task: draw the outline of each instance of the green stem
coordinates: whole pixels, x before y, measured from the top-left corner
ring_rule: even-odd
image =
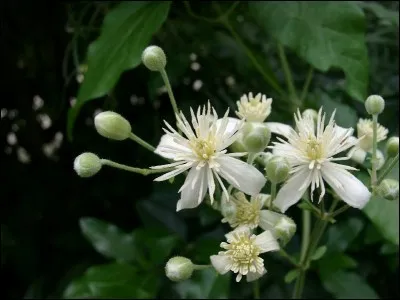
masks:
[[[294,258],[290,255],[283,249],[281,248],[278,253],[283,257],[287,259],[293,266],[298,267],[299,267],[299,265]]]
[[[338,209],[329,215],[332,219],[333,218],[342,213],[348,209],[350,208],[350,206],[346,204],[346,205],[343,206]]]
[[[372,116],[373,120],[373,145],[371,162],[372,164],[371,183],[371,188],[372,186],[373,190],[377,183],[377,159],[376,155],[377,149],[377,131],[378,115],[376,114]]]
[[[255,159],[258,155],[258,153],[250,152],[248,153],[247,162],[248,164],[252,165]]]
[[[160,71],[162,78],[166,86],[169,98],[175,114],[178,115],[179,115],[179,113],[176,101],[170,84],[167,73],[165,69],[164,69]]]
[[[276,197],[276,193],[277,185],[275,182],[271,182],[271,193],[269,203],[271,205],[273,201]]]
[[[278,48],[278,54],[284,73],[287,86],[288,89],[292,98],[290,100],[294,102],[296,104],[298,104],[298,99],[296,90],[294,84],[290,69],[286,56],[284,49],[284,48],[281,43],[278,42],[277,46]]]
[[[206,269],[212,267],[212,265],[195,265],[194,263],[193,268],[195,270],[201,270]]]
[[[314,72],[314,68],[312,67],[311,66],[307,74],[306,80],[301,93],[300,100],[302,102],[304,101],[308,93],[309,87],[313,77]]]
[[[259,281],[258,279],[254,281],[253,285],[253,289],[254,299],[260,299],[260,286]]]
[[[399,159],[399,154],[397,154],[391,161],[391,162],[387,168],[380,174],[377,183],[378,186],[384,178],[385,180],[385,178],[395,166],[398,163]]]
[[[155,148],[151,145],[146,142],[133,133],[131,132],[130,136],[128,137],[132,140],[136,142],[140,145],[152,152],[156,151],[155,150]]]
[[[311,216],[310,211],[306,210],[302,210],[302,220],[303,224],[302,239],[301,250],[300,259],[300,263],[303,264],[306,256],[307,248],[309,244],[310,234],[310,230]]]
[[[140,174],[145,176],[151,174],[157,173],[161,173],[173,170],[174,168],[154,169],[145,169],[132,167],[114,162],[110,160],[105,159],[101,159],[102,166],[103,165],[105,165],[123,170],[124,170]]]

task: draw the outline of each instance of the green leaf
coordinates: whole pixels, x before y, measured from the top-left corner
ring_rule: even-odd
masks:
[[[360,233],[364,225],[360,219],[352,218],[346,220],[339,222],[329,228],[327,232],[327,241],[326,245],[328,250],[331,252],[340,251],[344,251],[348,248],[351,243]]]
[[[136,257],[136,250],[134,237],[130,234],[124,233],[116,226],[94,218],[80,218],[80,227],[83,234],[86,238],[98,252],[106,257],[122,261],[133,261]]]
[[[397,27],[399,26],[399,16],[398,12],[389,10],[382,5],[376,2],[375,2],[358,1],[358,5],[363,8],[370,11],[374,14],[376,15],[376,17],[380,19],[381,23],[385,25],[389,25]]]
[[[321,246],[317,248],[311,258],[311,260],[318,260],[323,257],[327,250],[327,247],[325,246]]]
[[[174,288],[179,295],[183,299],[229,299],[229,292],[230,272],[224,275],[220,275],[212,268],[203,270],[195,271],[190,279],[176,284]]]
[[[357,267],[358,263],[354,259],[347,255],[341,252],[335,252],[333,253],[328,253],[317,262],[318,268],[319,270],[323,270],[323,272],[328,273],[334,273],[337,271],[347,269],[352,269]]]
[[[81,277],[71,282],[64,291],[63,298],[69,299],[74,298],[92,297],[113,298],[155,298],[159,285],[157,278],[148,274],[140,274],[132,265],[114,263],[112,264],[102,265],[90,267]],[[149,280],[152,281],[151,288],[148,287],[149,283]]]
[[[386,243],[388,244],[386,244],[382,245],[381,250],[380,248],[380,253],[384,255],[389,255],[397,253],[399,251],[399,247],[395,245]]]
[[[299,269],[294,269],[290,271],[285,275],[284,279],[285,283],[289,283],[288,284],[292,282],[292,281],[298,277],[299,273]]]
[[[281,43],[295,51],[298,55],[320,71],[325,72],[332,68],[339,68],[343,70],[346,76],[346,87],[348,94],[360,101],[364,101],[367,93],[368,79],[368,59],[365,38],[365,18],[362,9],[350,1],[343,2],[325,1],[310,2],[306,1],[270,1],[266,2],[254,1],[249,3],[250,12],[261,27]]]
[[[123,2],[118,5],[108,13],[104,20],[99,38],[90,45],[88,51],[88,69],[83,82],[79,90],[76,104],[70,110],[68,114],[67,132],[70,139],[72,138],[72,132],[74,123],[83,104],[92,99],[101,97],[107,94],[115,85],[122,73],[139,65],[141,61],[141,56],[142,52],[151,40],[153,34],[158,31],[167,17],[170,5],[170,1],[161,2],[150,2],[140,1],[138,2]]]
[[[344,271],[338,271],[334,273],[323,272],[321,278],[324,288],[328,291],[335,296],[336,299],[379,299],[379,297],[376,293],[368,284],[365,280],[356,273],[352,272]]]

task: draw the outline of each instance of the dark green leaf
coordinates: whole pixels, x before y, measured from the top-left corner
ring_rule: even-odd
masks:
[[[368,60],[365,39],[365,20],[363,11],[356,4],[349,1],[344,2],[324,1],[309,2],[305,1],[271,1],[265,2],[255,1],[249,3],[250,11],[258,24],[281,43],[294,51],[318,70],[325,72],[334,67],[342,69],[346,76],[348,93],[357,100],[364,101],[366,97],[368,81]]]
[[[327,247],[325,246],[321,246],[317,248],[311,258],[311,260],[318,260],[323,257],[327,250]]]
[[[382,5],[376,2],[358,1],[358,4],[363,8],[370,11],[376,15],[381,21],[382,24],[386,25],[390,25],[398,27],[399,25],[399,16],[398,12],[390,10],[389,10]]]
[[[134,237],[130,234],[124,233],[116,226],[94,218],[81,218],[80,225],[81,230],[84,235],[92,244],[95,249],[101,254],[107,257],[123,261],[131,261],[135,259],[136,255],[136,250]]]
[[[361,231],[363,227],[363,222],[359,219],[354,218],[350,218],[350,219],[339,222],[329,228],[327,232],[327,242],[326,244],[327,248],[330,252],[341,251],[345,251],[351,243],[358,235]]]
[[[229,295],[229,291],[230,273],[224,275],[220,275],[212,268],[194,272],[192,277],[188,280],[176,284],[175,289],[181,298],[186,299],[228,299]]]
[[[67,129],[69,138],[72,138],[72,131],[75,120],[83,104],[89,100],[106,95],[115,85],[122,73],[127,70],[135,67],[140,64],[142,52],[149,43],[154,33],[158,31],[168,15],[170,5],[170,1],[160,2],[149,2],[142,1],[138,2],[122,2],[109,12],[105,18],[99,38],[89,46],[88,55],[88,69],[83,82],[79,90],[76,104],[69,110]]]
[[[357,262],[352,258],[341,252],[336,252],[332,253],[328,253],[317,262],[318,268],[320,270],[326,273],[334,273],[337,271],[345,269],[351,269],[357,267]]]
[[[336,299],[379,299],[379,297],[376,293],[368,284],[365,280],[356,273],[352,272],[342,271],[338,271],[334,273],[327,273],[323,272],[321,276],[322,283],[326,290],[333,294]]]
[[[385,244],[381,246],[380,253],[384,255],[389,255],[397,253],[399,251],[399,247],[393,244]]]
[[[299,273],[299,269],[294,269],[290,271],[285,275],[284,279],[285,283],[289,283],[288,284],[292,282],[292,281],[298,277]]]

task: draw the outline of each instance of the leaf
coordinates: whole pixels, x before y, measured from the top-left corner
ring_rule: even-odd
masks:
[[[170,5],[170,1],[160,2],[150,2],[141,1],[137,2],[123,2],[118,5],[108,13],[104,20],[99,38],[90,45],[88,51],[88,69],[83,82],[79,90],[76,104],[70,110],[68,114],[67,130],[69,138],[72,139],[72,132],[74,123],[83,104],[92,99],[106,95],[115,85],[122,73],[139,65],[141,61],[141,56],[142,52],[149,43],[154,33],[158,31],[167,17]]]
[[[388,255],[398,253],[399,249],[399,247],[395,245],[386,243],[388,244],[381,245],[383,246],[380,249],[380,253],[384,255]]]
[[[379,299],[379,297],[376,293],[368,284],[365,280],[356,273],[352,272],[344,271],[338,271],[334,273],[327,273],[323,272],[321,278],[324,288],[328,291],[335,296],[336,299]]]
[[[156,278],[154,282],[154,276],[150,277],[149,274],[139,274],[136,268],[130,265],[114,263],[112,264],[102,265],[90,267],[81,277],[71,282],[64,291],[63,298],[69,299],[74,298],[92,297],[113,298],[154,298],[158,290],[159,284]],[[151,288],[144,288],[148,283],[149,279],[152,280],[152,284]]]
[[[325,246],[321,246],[317,248],[314,253],[312,257],[311,256],[311,260],[318,260],[323,257],[327,250],[327,247]]]
[[[329,273],[334,273],[337,271],[347,269],[352,269],[357,267],[358,263],[354,259],[347,255],[341,252],[335,252],[333,253],[328,253],[317,262],[318,268],[320,270],[322,270],[322,272]]]
[[[356,4],[349,1],[344,2],[324,1],[309,2],[305,1],[270,1],[266,2],[254,1],[249,3],[249,8],[255,20],[264,30],[275,38],[281,43],[295,51],[298,55],[320,71],[325,72],[334,67],[342,69],[346,76],[346,88],[349,95],[360,101],[365,101],[368,83],[368,59],[365,38],[365,19],[363,11]]]
[[[379,18],[382,24],[387,25],[389,25],[397,27],[399,26],[399,16],[398,12],[389,10],[382,5],[376,2],[357,1],[359,6],[367,10],[369,10]]]
[[[94,218],[80,218],[80,228],[85,237],[99,253],[107,257],[122,261],[133,261],[136,257],[136,249],[134,237],[130,234],[124,233],[116,226]]]
[[[228,299],[229,295],[229,291],[230,273],[224,275],[220,275],[212,268],[203,270],[195,271],[190,279],[176,284],[174,288],[179,295],[183,299]]]
[[[285,275],[284,279],[285,283],[289,283],[288,284],[292,282],[292,281],[298,277],[299,273],[299,269],[294,269],[290,271]]]
[[[351,243],[359,234],[364,226],[363,222],[359,219],[351,218],[346,220],[339,222],[329,228],[327,232],[327,241],[326,245],[328,250],[331,252],[340,251],[344,251],[348,248]]]

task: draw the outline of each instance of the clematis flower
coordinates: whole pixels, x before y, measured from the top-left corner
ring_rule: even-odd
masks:
[[[292,167],[291,176],[281,188],[276,197],[274,204],[283,212],[300,200],[307,188],[311,185],[311,199],[313,199],[313,193],[316,188],[320,188],[321,190],[319,201],[321,201],[325,193],[325,187],[324,180],[328,183],[341,199],[351,206],[360,209],[364,207],[370,198],[371,194],[365,185],[346,170],[356,170],[355,168],[337,163],[334,161],[346,160],[350,157],[333,157],[336,155],[356,145],[359,141],[359,139],[350,138],[353,132],[352,128],[344,130],[337,128],[334,119],[335,112],[333,113],[327,126],[324,126],[325,116],[320,108],[318,115],[317,125],[311,117],[302,117],[299,111],[295,117],[297,131],[292,130],[288,137],[288,141],[278,138],[280,143],[274,141],[274,146],[271,146],[273,153],[286,157]]]
[[[197,207],[203,200],[208,190],[209,195],[212,203],[215,190],[215,178],[220,185],[224,193],[228,198],[228,193],[223,183],[222,178],[239,190],[249,195],[257,195],[265,184],[266,180],[262,173],[252,166],[236,158],[247,153],[227,153],[226,148],[236,140],[238,131],[243,123],[229,124],[228,110],[222,119],[218,119],[217,113],[208,102],[208,107],[204,106],[202,112],[200,106],[196,116],[191,108],[192,125],[191,126],[181,111],[177,117],[177,126],[184,134],[180,134],[165,121],[166,128],[162,129],[167,133],[162,138],[155,152],[160,155],[175,161],[169,164],[152,167],[154,169],[160,169],[174,166],[175,169],[155,179],[155,181],[164,181],[188,170],[186,180],[180,189],[181,197],[177,204],[177,210]]]
[[[248,281],[252,281],[257,279],[264,275],[266,272],[263,261],[264,261],[259,255],[266,252],[279,250],[279,245],[273,235],[270,231],[265,231],[257,236],[251,233],[251,230],[247,227],[240,227],[225,235],[227,242],[222,242],[220,246],[227,251],[221,251],[216,255],[211,256],[210,259],[212,264],[219,274],[224,274],[230,271],[237,273],[236,279],[237,283],[241,280],[242,276],[246,276]]]

